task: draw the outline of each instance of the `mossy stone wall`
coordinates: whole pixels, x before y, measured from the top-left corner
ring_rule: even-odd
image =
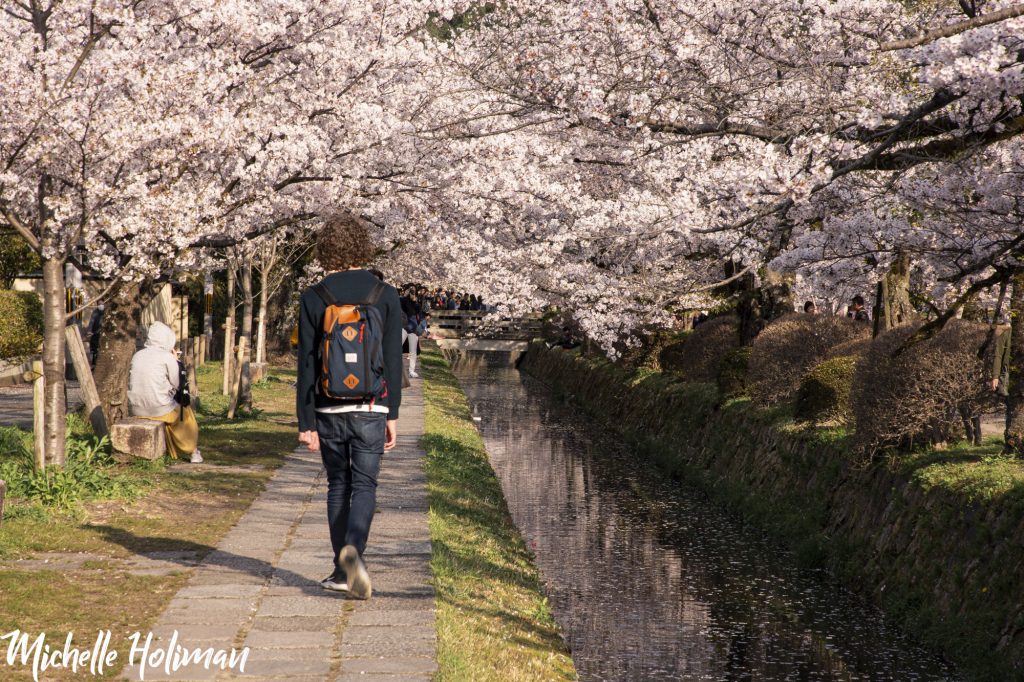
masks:
[[[866,594],[909,630],[962,665],[974,680],[1024,680],[1024,510],[1017,495],[991,500],[972,499],[946,487],[924,485],[909,468],[880,464],[859,467],[846,452],[846,440],[839,431],[794,426],[787,413],[754,409],[746,399],[722,402],[715,385],[684,383],[659,373],[640,376],[613,364],[533,344],[519,366],[596,417],[612,425],[664,470],[701,487],[726,505],[753,520],[795,550],[801,562],[826,566],[851,587]]]

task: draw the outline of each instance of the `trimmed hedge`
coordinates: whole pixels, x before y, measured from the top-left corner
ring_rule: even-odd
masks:
[[[669,329],[642,330],[635,334],[640,343],[636,346],[620,348],[620,360],[631,367],[646,368],[656,371],[661,370],[661,354],[667,347],[677,343],[688,336],[690,332]]]
[[[747,395],[747,378],[749,361],[752,349],[750,346],[744,346],[731,351],[722,361],[718,378],[718,387],[721,394],[724,398],[733,398]]]
[[[0,359],[17,361],[37,353],[42,342],[43,324],[43,314],[42,303],[35,293],[9,290],[0,290]]]
[[[769,324],[754,341],[749,365],[748,386],[750,396],[759,407],[771,407],[795,400],[803,375],[823,360],[836,355],[836,348],[842,344],[869,338],[871,326],[844,318],[821,315],[791,314],[778,319]]]
[[[844,424],[852,423],[853,417],[850,402],[852,383],[859,358],[855,356],[841,356],[822,361],[803,377],[796,401],[796,418],[817,422],[838,422]]]
[[[734,316],[726,315],[705,322],[697,326],[680,341],[665,347],[660,354],[659,359],[663,371],[678,374],[685,381],[705,383],[716,383],[720,372],[721,366],[727,355],[739,346],[738,320]]]
[[[895,447],[910,450],[915,443],[956,438],[962,427],[962,414],[979,414],[991,403],[992,395],[984,379],[991,370],[994,344],[990,344],[983,358],[978,355],[988,335],[987,325],[954,319],[934,336],[895,355],[898,348],[920,328],[920,324],[897,328],[878,337],[857,367],[852,387],[851,400],[856,420],[855,443],[860,453],[870,457],[883,450]]]

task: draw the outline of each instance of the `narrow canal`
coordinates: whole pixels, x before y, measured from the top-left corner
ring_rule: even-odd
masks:
[[[700,492],[663,477],[613,436],[552,398],[543,384],[514,370],[509,354],[472,352],[461,355],[452,365],[471,405],[515,521],[536,557],[556,619],[562,626],[581,680],[958,680],[955,672],[885,621],[878,612],[819,573],[797,568],[793,559],[759,533],[709,502]]]

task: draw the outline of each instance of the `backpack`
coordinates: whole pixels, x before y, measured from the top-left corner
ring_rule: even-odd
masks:
[[[182,408],[191,406],[191,396],[188,375],[185,365],[182,361],[178,360],[179,383],[175,393],[175,400]]]
[[[322,330],[321,367],[317,384],[322,396],[333,400],[372,401],[388,396],[384,377],[383,346],[384,322],[375,305],[384,291],[384,283],[377,281],[364,302],[344,303],[338,301],[322,281],[312,288],[326,306]]]

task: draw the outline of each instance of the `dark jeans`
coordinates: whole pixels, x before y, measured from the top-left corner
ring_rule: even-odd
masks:
[[[386,413],[350,412],[338,414],[318,413],[316,418],[322,459],[326,471],[328,483],[327,510],[332,545],[336,562],[342,547],[353,544],[362,556],[365,549],[376,506],[376,491],[381,459],[385,441]]]

